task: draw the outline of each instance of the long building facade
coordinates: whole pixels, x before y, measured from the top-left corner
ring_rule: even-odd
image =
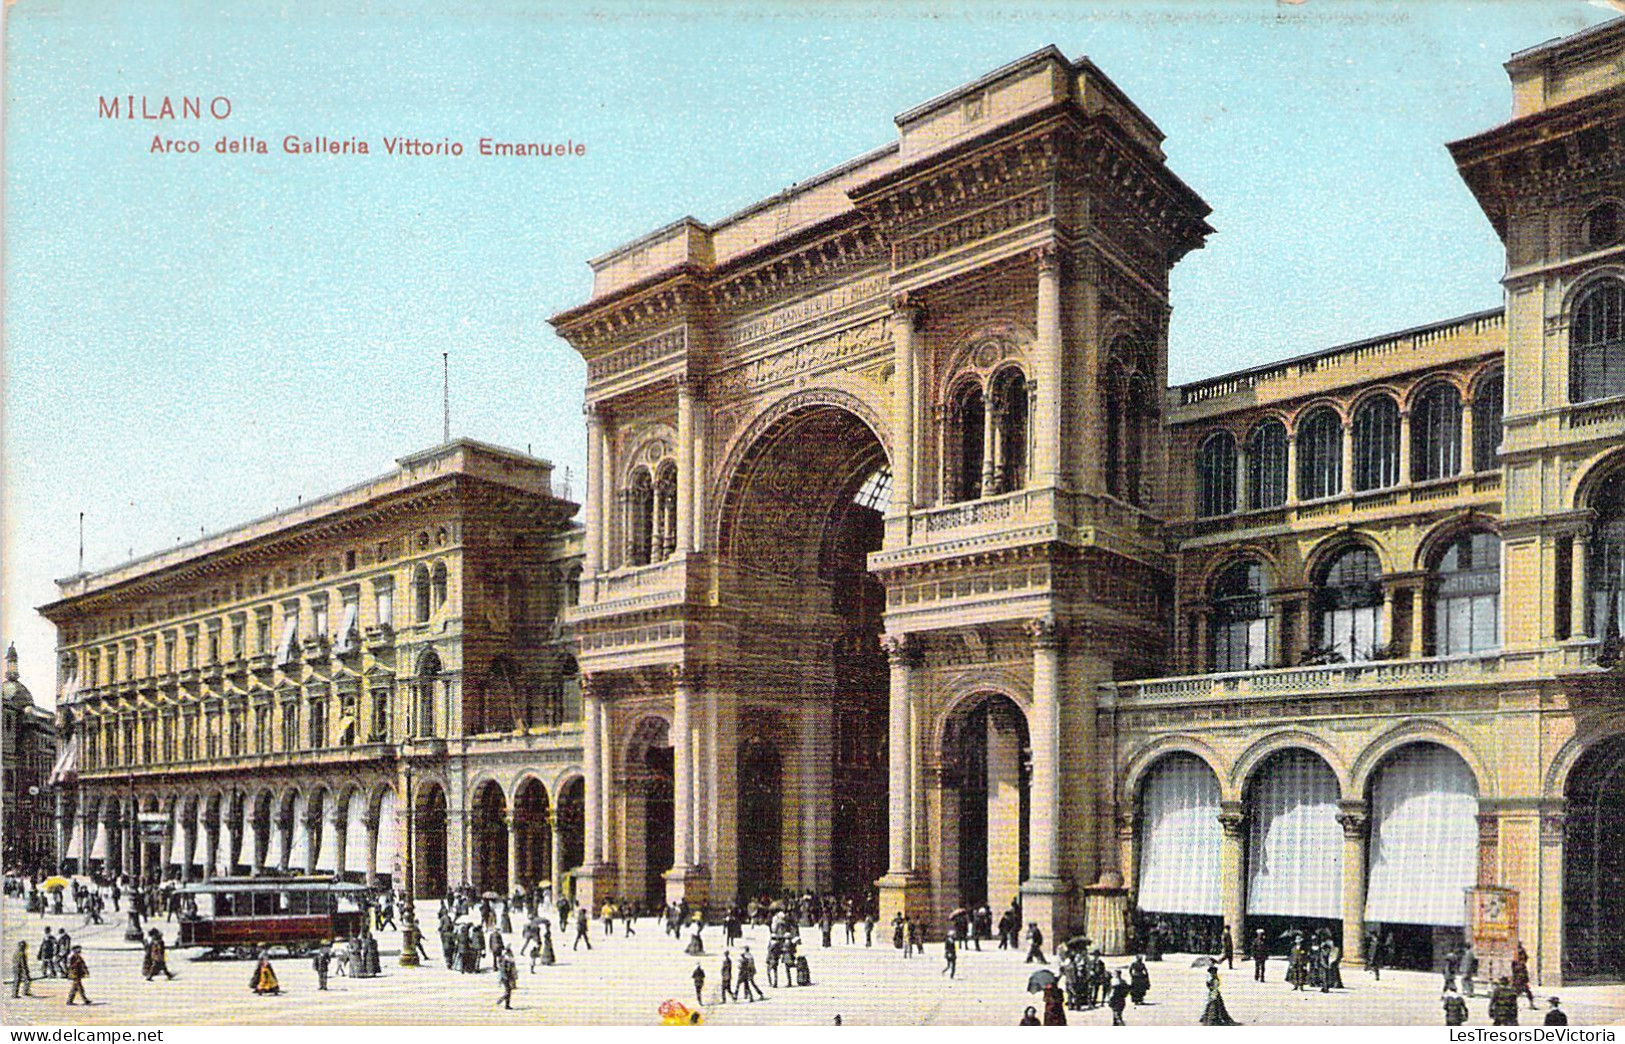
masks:
[[[63,630],[66,729],[85,745],[79,788],[61,819],[67,857],[194,872],[299,864],[376,876],[413,851],[417,888],[546,879],[588,901],[685,899],[710,908],[784,891],[876,895],[883,920],[902,910],[939,927],[955,907],[1012,902],[1056,939],[1079,929],[1119,952],[1154,928],[1203,947],[1293,925],[1331,928],[1354,963],[1379,938],[1395,963],[1424,967],[1468,939],[1500,961],[1521,941],[1543,983],[1624,978],[1625,685],[1617,668],[1625,576],[1625,20],[1513,56],[1514,118],[1449,149],[1507,251],[1502,307],[1183,386],[1168,385],[1169,270],[1210,234],[1207,204],[1166,166],[1160,130],[1093,63],[1046,48],[896,117],[896,140],[713,225],[685,218],[594,260],[591,298],[552,321],[587,364],[588,490],[580,526],[540,480],[494,479],[502,512],[447,493],[443,509],[371,493],[356,516],[358,621],[369,636],[377,567],[396,585],[398,623],[427,568],[429,616],[346,659],[320,648],[241,667],[189,660],[129,679],[130,658],[259,619],[302,621],[325,591],[331,621],[350,619],[342,570],[285,583],[118,626],[137,596],[168,602],[236,576],[236,544],[71,580],[47,613]],[[391,695],[379,745],[300,742],[313,700],[331,723],[369,720],[373,676]],[[263,752],[170,758],[164,736],[229,746],[234,699],[250,733],[262,704],[272,740]],[[345,554],[329,523],[286,518],[262,537],[272,559],[304,541]],[[174,825],[162,843],[128,857],[119,832],[150,807]],[[560,692],[546,721],[531,722],[527,692]],[[531,595],[499,583],[522,560]],[[377,565],[363,551],[388,537],[400,547]],[[477,471],[486,449],[445,452]]]

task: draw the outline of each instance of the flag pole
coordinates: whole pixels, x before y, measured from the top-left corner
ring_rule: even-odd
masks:
[[[449,378],[449,352],[443,352],[443,443],[451,442],[450,433]]]

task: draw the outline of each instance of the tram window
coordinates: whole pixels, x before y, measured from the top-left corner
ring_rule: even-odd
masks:
[[[300,892],[286,893],[287,900],[286,911],[292,915],[304,915],[310,912],[309,905],[309,894]]]
[[[235,897],[229,893],[223,893],[214,897],[214,917],[230,917],[234,915]]]
[[[329,894],[322,892],[312,892],[304,895],[308,902],[308,909],[311,914],[327,914],[332,912],[332,899]]]
[[[274,916],[280,912],[279,893],[273,892],[254,893],[253,900],[253,915],[258,916]]]

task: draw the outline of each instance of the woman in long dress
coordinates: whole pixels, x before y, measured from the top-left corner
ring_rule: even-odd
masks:
[[[271,965],[267,954],[261,953],[257,966],[251,979],[250,988],[256,995],[273,995],[280,994],[280,986],[276,975]]]
[[[703,923],[696,912],[696,919],[692,922],[690,939],[685,949],[685,954],[692,956],[704,955],[703,941],[701,933],[703,929]]]
[[[1200,1024],[1219,1026],[1239,1025],[1229,1014],[1222,998],[1219,974],[1216,961],[1209,964],[1207,984],[1208,1000],[1200,1019]]]
[[[553,944],[550,922],[543,921],[542,926],[542,940],[540,948],[540,963],[546,966],[552,966],[556,960]]]

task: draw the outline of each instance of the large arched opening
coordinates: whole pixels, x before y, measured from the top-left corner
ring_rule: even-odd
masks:
[[[1163,755],[1146,771],[1138,792],[1140,825],[1136,904],[1140,918],[1139,937],[1146,938],[1153,925],[1160,930],[1164,947],[1182,952],[1211,953],[1220,950],[1223,928],[1221,864],[1222,842],[1220,782],[1209,764],[1194,754],[1181,751]]]
[[[1001,910],[1018,898],[1021,883],[1029,876],[1030,778],[1031,745],[1025,715],[1007,696],[986,693],[961,704],[945,723],[941,747],[944,887],[957,890],[959,906],[970,908],[984,903]]]
[[[507,802],[500,786],[493,781],[488,780],[478,786],[474,796],[472,829],[473,859],[473,885],[477,891],[506,894],[508,889],[507,872],[508,835]]]
[[[1565,821],[1563,898],[1564,981],[1625,981],[1625,840],[1625,733],[1597,742],[1580,757],[1569,774],[1565,790],[1567,813]]]
[[[533,778],[527,778],[515,789],[513,820],[519,881],[510,883],[514,886],[532,889],[549,883],[551,879],[552,830],[549,821],[550,810],[548,796],[541,782]]]
[[[1304,748],[1286,748],[1268,756],[1253,772],[1244,791],[1247,843],[1246,933],[1262,929],[1271,941],[1292,930],[1316,933],[1328,929],[1334,941],[1342,939],[1342,855],[1345,835],[1338,820],[1340,791],[1336,774],[1320,756]]]
[[[557,800],[558,809],[557,824],[562,852],[560,867],[561,873],[567,868],[580,867],[584,861],[585,845],[585,782],[582,776],[573,776],[560,787]],[[573,883],[560,880],[561,890],[573,897]]]
[[[445,895],[447,886],[447,802],[445,793],[438,783],[431,782],[421,786],[417,793],[411,842],[409,851],[414,865],[415,891],[417,898],[437,898]]]
[[[625,829],[627,874],[622,886],[625,896],[659,907],[665,900],[664,872],[673,866],[674,844],[674,753],[671,742],[669,721],[651,714],[641,719],[634,728],[625,755]]]
[[[1366,929],[1380,938],[1385,966],[1431,971],[1442,966],[1445,955],[1464,944],[1465,890],[1477,884],[1478,784],[1470,765],[1456,752],[1436,742],[1407,743],[1385,756],[1372,774],[1368,787],[1369,826],[1365,914]]]
[[[867,897],[886,868],[888,672],[880,641],[886,592],[868,571],[868,555],[882,547],[884,513],[892,493],[887,455],[872,426],[851,409],[826,401],[789,409],[757,434],[734,470],[724,499],[718,547],[740,578],[739,656],[744,699],[773,726],[771,739],[759,730],[753,746],[749,713],[739,719],[736,809],[739,832],[738,895],[744,898],[789,887]]]

